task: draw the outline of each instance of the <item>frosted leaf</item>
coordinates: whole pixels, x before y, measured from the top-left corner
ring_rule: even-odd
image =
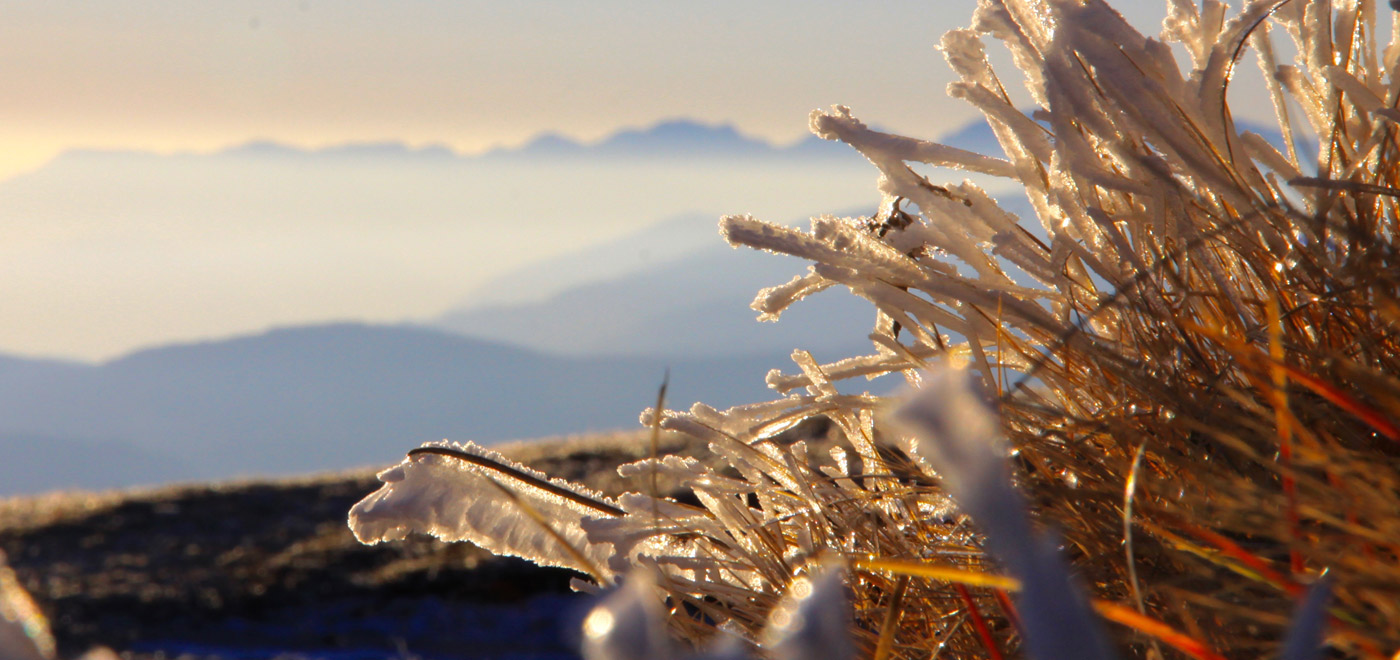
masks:
[[[891,369],[891,356],[883,354],[846,358],[832,363],[821,365],[823,370],[831,380],[841,380],[863,376],[872,376],[888,373]],[[805,374],[787,375],[776,369],[768,373],[766,381],[769,387],[779,392],[785,393],[801,387],[809,386],[810,382]],[[915,357],[921,360],[932,357],[937,353],[936,349],[924,345],[905,349]],[[951,357],[966,359],[966,347],[956,347],[947,352]],[[876,402],[870,397],[851,399],[848,405],[860,403],[872,405]],[[911,367],[919,365],[904,365]]]
[[[1275,172],[1288,181],[1302,176],[1295,166],[1262,137],[1252,131],[1242,134],[1242,141],[1250,156]]]
[[[915,161],[943,167],[949,167],[998,176],[1009,177],[1014,173],[1008,161],[941,144],[871,130],[866,125],[850,116],[848,108],[838,107],[830,113],[814,112],[810,120],[812,131],[824,139],[841,141],[851,145],[887,173],[892,169],[889,165],[900,162]]]
[[[811,394],[824,398],[829,398],[838,394],[837,390],[822,371],[820,366],[809,352],[799,349],[792,352],[791,358],[807,377],[810,384],[807,388]]]
[[[987,86],[996,84],[995,76],[987,62],[985,47],[975,31],[967,29],[955,29],[944,34],[940,41],[939,48],[944,54],[945,59],[953,70],[965,81],[971,82],[978,86]]]
[[[918,264],[891,246],[834,219],[814,218],[814,232],[810,235],[797,230],[756,220],[749,216],[727,216],[722,219],[722,235],[732,245],[741,245],[795,256],[823,264],[859,270],[867,275],[905,284],[922,277]]]
[[[425,533],[447,541],[469,541],[496,554],[518,556],[542,565],[569,568],[607,579],[594,571],[607,564],[607,548],[589,544],[581,523],[587,518],[619,516],[624,512],[601,495],[575,484],[546,476],[473,443],[458,444],[439,441],[415,450],[400,464],[378,474],[384,486],[351,508],[348,526],[363,544],[403,539],[410,533]]]
[[[736,492],[749,492],[752,488],[752,484],[716,474],[694,458],[670,455],[657,459],[649,458],[621,465],[617,469],[617,473],[624,478],[649,478],[652,474],[673,480],[685,486],[694,486],[700,483],[710,488],[720,488]]]
[[[634,493],[627,493],[620,498],[620,502],[629,514],[623,517],[586,519],[582,524],[591,544],[610,548],[609,567],[616,573],[625,572],[642,561],[643,557],[651,559],[668,556],[695,556],[694,542],[676,540],[675,535],[721,537],[727,536],[726,530],[716,522],[710,512],[693,507]]]
[[[798,276],[784,284],[760,290],[750,306],[754,310],[760,312],[758,319],[762,321],[777,321],[783,311],[797,301],[830,287],[832,283],[817,275],[810,273],[804,276]]]
[[[1344,69],[1334,65],[1326,70],[1331,83],[1344,92],[1352,103],[1365,112],[1372,113],[1385,109],[1387,105],[1382,99],[1363,82],[1352,75]]]

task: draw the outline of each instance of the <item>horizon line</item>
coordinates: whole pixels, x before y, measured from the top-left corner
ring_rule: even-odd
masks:
[[[275,148],[312,155],[359,148],[398,147],[410,152],[441,152],[459,158],[474,158],[498,154],[504,155],[523,150],[542,140],[555,138],[585,149],[600,146],[620,136],[631,134],[645,134],[670,125],[688,125],[716,131],[730,130],[745,140],[779,151],[789,150],[822,138],[810,133],[789,141],[774,140],[746,131],[734,121],[711,122],[689,117],[669,117],[644,125],[622,125],[597,138],[584,139],[557,129],[542,129],[517,142],[496,144],[482,149],[462,149],[442,140],[423,141],[389,137],[356,139],[310,143],[267,136],[246,138],[228,142],[212,148],[187,148],[165,149],[134,146],[99,147],[73,146],[62,149],[41,164],[26,171],[39,169],[61,156],[69,154],[134,154],[164,156],[201,156],[222,155],[252,147]]]

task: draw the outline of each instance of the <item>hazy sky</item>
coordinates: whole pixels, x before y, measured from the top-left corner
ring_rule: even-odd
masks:
[[[263,137],[311,146],[357,139],[445,143],[468,152],[521,141],[545,129],[591,139],[623,126],[642,126],[670,116],[733,122],[748,132],[782,141],[803,136],[809,110],[835,103],[848,104],[874,123],[929,136],[974,116],[967,107],[943,97],[951,75],[934,47],[943,31],[968,23],[973,0],[893,0],[871,3],[729,0],[684,3],[649,0],[560,0],[516,2],[461,0],[259,0],[235,2],[188,2],[184,0],[7,0],[0,3],[0,145],[0,176],[36,165],[67,146],[161,149],[209,149]],[[1120,3],[1145,16],[1161,15],[1155,3]]]
[[[445,310],[467,290],[510,268],[622,235],[674,213],[768,211],[768,219],[787,222],[807,213],[841,211],[876,200],[873,171],[828,186],[785,174],[731,172],[706,180],[680,172],[650,172],[647,193],[676,195],[656,202],[633,193],[635,181],[581,182],[550,216],[560,230],[516,229],[523,199],[538,200],[537,174],[504,183],[442,179],[395,170],[354,186],[325,172],[300,172],[310,183],[289,192],[290,179],[272,171],[245,174],[215,194],[182,179],[209,173],[199,168],[116,173],[95,165],[76,178],[32,172],[67,148],[210,152],[256,139],[309,147],[383,140],[444,144],[468,153],[521,142],[548,130],[587,140],[672,117],[731,123],[747,134],[787,143],[805,135],[811,109],[845,103],[867,123],[930,139],[960,127],[977,116],[969,106],[945,97],[953,76],[935,47],[944,31],[968,24],[975,0],[887,0],[883,2],[580,0],[260,0],[224,2],[177,0],[0,0],[0,240],[1,351],[107,358],[137,346],[323,320],[420,318]],[[1116,1],[1144,32],[1160,30],[1160,2]],[[352,186],[354,195],[324,192],[319,208],[294,203],[327,186]],[[528,250],[486,249],[478,227],[489,227],[501,245],[526,245]],[[364,202],[351,213],[329,213],[341,199]],[[491,193],[523,192],[489,208]],[[1002,68],[1014,95],[1020,75]],[[240,209],[273,209],[234,217]]]
[[[0,105],[1,173],[24,167],[71,146],[126,146],[161,149],[210,148],[260,137],[311,145],[353,140],[401,139],[445,143],[467,151],[516,142],[545,129],[596,138],[620,126],[649,124],[660,118],[682,116],[735,122],[750,132],[788,140],[802,135],[808,110],[838,102],[857,105],[886,124],[929,130],[948,74],[931,47],[940,32],[969,15],[972,2],[883,2],[859,7],[844,3],[730,1],[695,3],[616,0],[519,2],[442,0],[347,1],[303,0],[233,2],[28,0],[2,3],[0,27],[0,82],[6,90]]]

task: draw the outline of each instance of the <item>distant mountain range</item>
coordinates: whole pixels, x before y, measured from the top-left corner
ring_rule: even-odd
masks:
[[[711,124],[688,119],[675,119],[636,129],[623,129],[595,142],[585,142],[556,133],[543,133],[516,147],[500,147],[478,154],[464,153],[442,144],[412,145],[399,141],[348,143],[319,148],[305,148],[269,140],[256,140],[222,150],[209,155],[260,158],[283,158],[312,157],[351,159],[409,159],[425,161],[467,160],[484,161],[512,161],[538,159],[618,159],[641,160],[664,158],[747,160],[827,160],[859,163],[864,161],[851,147],[810,135],[790,145],[782,146],[744,134],[731,124]],[[76,149],[64,155],[70,158],[132,157],[146,152],[124,150]]]
[[[188,298],[162,290],[155,307],[196,319],[248,301],[297,309],[278,297],[308,281],[304,302],[345,294],[360,282],[395,298],[439,289],[495,250],[528,254],[556,233],[572,250],[553,249],[485,279],[453,309],[413,326],[276,322],[282,329],[214,341],[166,345],[95,365],[0,356],[0,494],[73,487],[95,488],[252,474],[285,474],[391,463],[420,442],[445,438],[495,441],[635,426],[669,367],[675,408],[699,401],[720,407],[771,398],[762,378],[772,368],[792,370],[789,353],[802,346],[825,362],[867,351],[873,308],[840,288],[801,301],[776,324],[759,324],[748,305],[759,288],[780,284],[806,271],[799,260],[724,246],[715,227],[720,213],[752,211],[769,220],[798,220],[803,212],[870,213],[852,203],[875,202],[873,170],[846,146],[811,138],[781,149],[728,128],[677,120],[588,144],[545,135],[519,148],[466,157],[445,148],[366,143],[313,151],[257,142],[216,154],[167,156],[113,152],[72,153],[41,171],[0,183],[4,225],[20,241],[30,229],[57,232],[71,240],[47,244],[53,266],[10,274],[18,282],[73,277],[57,290],[72,296],[102,284],[114,293],[102,300],[118,322],[146,313],[132,283],[158,278]],[[984,153],[996,144],[983,124],[958,130],[945,141]],[[752,197],[723,195],[745,184],[794,199],[767,211]],[[637,218],[622,238],[598,242],[590,234],[619,215]],[[6,264],[37,265],[37,257],[4,241]],[[658,164],[697,162],[703,166],[671,171]],[[859,381],[849,387],[887,389],[893,384]],[[16,324],[27,318],[23,309],[7,302]],[[781,168],[768,163],[853,165]],[[839,195],[823,176],[851,187]],[[225,298],[220,267],[230,273]],[[817,153],[830,148],[850,160]]]
[[[546,157],[585,158],[648,158],[663,155],[696,158],[767,158],[860,160],[860,156],[847,146],[810,135],[791,145],[780,147],[766,141],[744,135],[731,125],[709,125],[689,120],[680,119],[658,123],[646,129],[631,129],[620,131],[596,143],[586,144],[558,134],[543,134],[517,148],[496,149],[484,154],[483,158],[502,159]]]
[[[576,157],[550,156],[531,147],[473,156],[394,143],[305,150],[269,143],[254,143],[212,154],[73,151],[30,173],[0,181],[0,258],[7,286],[0,289],[0,348],[37,355],[77,355],[106,358],[141,346],[345,319],[403,320],[437,314],[499,274],[538,259],[605,242],[677,214],[750,212],[765,218],[787,218],[844,207],[877,197],[874,168],[851,149],[830,143],[844,158],[805,158],[726,128],[674,121],[581,147]],[[573,274],[570,284],[611,276],[616,270]],[[36,319],[63,319],[58,332],[43,331]],[[79,354],[65,344],[88,342]]]
[[[476,287],[453,306],[453,312],[495,306],[511,306],[543,302],[567,289],[593,282],[607,281],[674,262],[724,245],[718,231],[718,215],[706,213],[683,213],[666,218],[617,239],[534,261],[495,276]]]
[[[764,139],[746,135],[731,124],[716,124],[681,118],[663,121],[644,128],[623,129],[591,143],[552,132],[541,133],[518,146],[494,148],[480,153],[465,153],[443,144],[414,145],[401,141],[352,142],[310,149],[270,140],[255,140],[208,154],[177,153],[173,156],[224,156],[262,158],[323,158],[391,161],[396,160],[506,162],[551,159],[569,161],[577,159],[600,160],[707,159],[718,158],[731,162],[760,161],[831,161],[848,164],[865,162],[850,146],[809,135],[789,145],[777,145]],[[983,154],[1001,156],[1003,152],[995,135],[984,120],[976,119],[933,138],[940,143]],[[160,158],[170,156],[126,149],[73,149],[59,157],[81,159],[146,156]],[[1277,147],[1284,145],[1278,128],[1237,119],[1239,129],[1258,133]],[[1307,154],[1316,150],[1300,135],[1298,145]]]
[[[795,258],[727,246],[717,232],[717,218],[682,216],[598,248],[535,264],[497,279],[496,287],[518,287],[533,282],[566,281],[570,271],[596,272],[603,267],[599,260],[634,264],[632,268],[615,276],[566,287],[544,299],[521,303],[485,302],[470,296],[461,306],[429,322],[434,327],[472,337],[568,355],[617,355],[673,358],[730,356],[740,353],[786,354],[796,347],[843,356],[864,347],[874,319],[874,306],[838,287],[799,302],[776,323],[759,323],[749,304],[760,289],[781,284],[807,271],[806,263]],[[641,261],[636,255],[666,236],[674,236],[677,244],[696,246],[669,258]],[[709,235],[704,241],[694,234]]]
[[[671,379],[669,405],[683,408],[698,400],[720,407],[771,398],[762,381],[769,368],[792,369],[785,353],[737,353],[717,358],[564,357],[415,327],[338,324],[285,329],[234,339],[153,349],[97,366],[31,363],[0,371],[0,494],[79,486],[91,488],[260,474],[291,474],[397,462],[405,451],[425,441],[447,438],[488,442],[638,426],[639,413],[650,404],[667,369]]]

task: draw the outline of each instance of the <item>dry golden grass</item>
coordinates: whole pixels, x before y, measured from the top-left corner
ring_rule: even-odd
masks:
[[[1174,3],[1165,37],[1191,57],[1196,69],[1181,73],[1164,42],[1143,39],[1100,2],[1007,2],[983,2],[971,30],[950,32],[942,47],[962,79],[949,90],[984,110],[1008,154],[1003,161],[869,130],[842,108],[813,116],[814,131],[852,144],[881,169],[881,212],[865,220],[817,219],[810,235],[735,216],[723,224],[731,243],[803,256],[815,262],[812,274],[761,294],[754,308],[772,315],[809,292],[839,283],[870,299],[880,311],[873,355],[823,366],[799,361],[801,375],[769,377],[781,392],[807,388],[809,397],[782,411],[789,418],[822,413],[837,421],[872,476],[859,491],[799,490],[829,546],[854,559],[873,556],[987,573],[977,538],[958,522],[927,514],[939,491],[918,468],[869,444],[881,431],[862,419],[881,402],[840,397],[827,380],[914,370],[944,360],[970,363],[998,393],[1020,487],[1032,497],[1035,518],[1060,532],[1076,568],[1120,623],[1125,648],[1251,658],[1276,652],[1299,594],[1324,571],[1336,581],[1328,641],[1346,655],[1381,658],[1400,650],[1400,267],[1396,248],[1400,179],[1395,45],[1381,49],[1374,5],[1356,2],[1254,2],[1228,21],[1219,7]],[[994,588],[920,577],[857,561],[857,636],[877,655],[926,657],[936,648],[959,657],[995,657],[1018,646],[1013,612]],[[1233,123],[1227,90],[1250,49],[1257,51],[1286,143],[1272,145]],[[975,184],[936,185],[908,165],[919,162],[1009,177],[1024,187],[1044,232],[1014,226]],[[738,409],[718,416],[675,414],[662,425],[750,444],[761,441],[761,415]],[[1039,106],[1034,122],[1015,108],[982,53],[984,35],[1000,40],[1014,55]],[[751,611],[723,613],[756,631],[773,595],[751,595]],[[1271,32],[1290,36],[1293,65],[1279,68]],[[1169,648],[1155,625],[1163,623],[1192,643]]]
[[[880,173],[878,212],[865,218],[818,217],[808,233],[735,215],[720,224],[731,244],[791,254],[813,262],[809,274],[760,293],[753,306],[768,320],[812,292],[839,285],[869,300],[877,310],[871,354],[823,365],[801,350],[792,355],[801,373],[768,376],[783,399],[719,411],[703,406],[645,414],[658,427],[709,445],[709,461],[644,459],[620,469],[640,491],[613,499],[511,476],[520,471],[473,448],[435,447],[410,456],[379,492],[356,507],[351,526],[374,519],[373,541],[423,526],[449,540],[481,536],[544,564],[584,567],[600,585],[642,569],[664,595],[674,631],[696,641],[718,636],[759,647],[793,584],[811,584],[835,559],[850,568],[854,641],[873,658],[1003,657],[1022,648],[1019,623],[1045,613],[1015,611],[1015,586],[987,556],[983,538],[947,497],[942,486],[987,475],[941,474],[917,453],[920,443],[880,421],[887,399],[854,392],[850,379],[900,373],[916,386],[929,366],[965,364],[996,396],[1017,487],[1027,496],[1035,524],[1054,530],[1119,646],[1132,656],[1213,659],[1276,655],[1300,597],[1325,571],[1334,584],[1326,638],[1338,655],[1384,659],[1400,649],[1400,267],[1396,238],[1400,198],[1400,45],[1381,46],[1375,5],[1360,1],[1250,1],[1232,18],[1223,5],[1172,0],[1161,38],[1147,39],[1099,0],[982,0],[970,28],[946,34],[941,47],[960,79],[948,91],[984,112],[1005,153],[994,157],[871,130],[842,107],[812,115],[813,132],[857,148]],[[1282,136],[1272,142],[1234,123],[1230,92],[1252,50]],[[1035,218],[1017,219],[975,183],[935,184],[923,166],[954,168],[1008,180],[1023,190]],[[986,41],[1008,49],[1036,106],[1030,117],[1017,107],[985,55]],[[832,422],[824,442],[793,441],[780,432],[815,416]],[[465,501],[507,494],[488,514],[459,515]],[[670,498],[653,485],[661,480],[688,487],[694,498]],[[563,512],[553,521],[511,513],[543,507]],[[566,553],[538,539],[569,539]]]

